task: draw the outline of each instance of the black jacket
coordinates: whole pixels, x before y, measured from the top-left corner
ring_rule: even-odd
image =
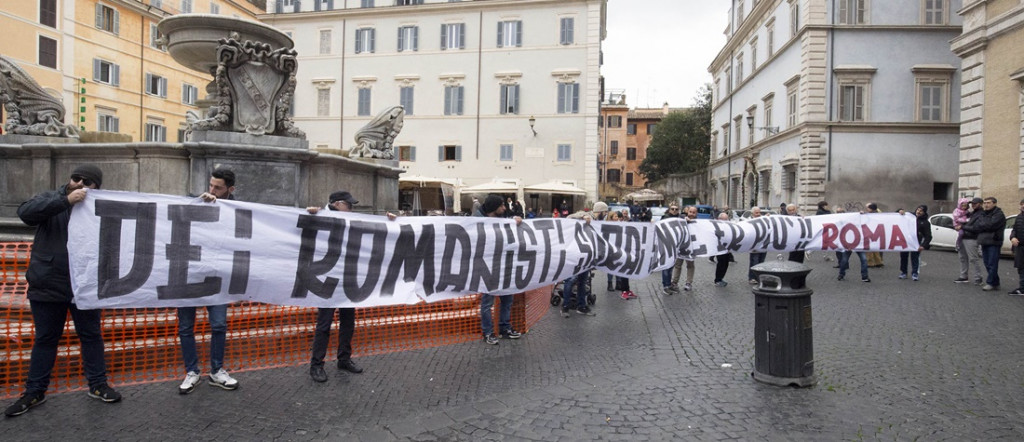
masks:
[[[929,216],[926,212],[923,216],[916,217],[917,238],[921,247],[925,249],[930,249],[930,243],[932,239],[931,224],[929,221]]]
[[[987,211],[981,211],[977,216],[972,215],[968,222],[962,227],[965,232],[965,238],[971,239],[966,235],[971,234],[975,235],[980,245],[1002,245],[1006,220],[1005,216],[999,207],[995,207],[991,210]]]
[[[1022,211],[1016,218],[1010,234],[1010,239],[1017,238],[1019,241],[1024,242],[1024,211]],[[1024,267],[1024,245],[1020,245],[1013,248],[1014,256],[1014,267],[1018,269]]]
[[[68,236],[68,225],[72,206],[67,199],[67,184],[56,190],[41,193],[20,205],[17,212],[19,217],[25,224],[37,227],[31,253],[31,258],[26,277],[29,285],[27,293],[28,300],[46,302],[72,302],[73,296],[70,280],[67,244]]]

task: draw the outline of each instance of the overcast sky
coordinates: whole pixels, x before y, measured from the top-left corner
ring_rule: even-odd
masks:
[[[726,41],[723,33],[728,21],[729,0],[608,0],[607,37],[603,42],[604,64],[601,69],[605,80],[606,93],[611,90],[625,90],[629,107],[660,107],[666,101],[673,107],[690,106],[701,85],[712,81],[707,69]]]

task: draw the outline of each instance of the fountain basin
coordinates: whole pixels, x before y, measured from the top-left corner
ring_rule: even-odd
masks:
[[[294,42],[289,36],[273,27],[257,22],[220,15],[210,14],[179,14],[161,20],[158,25],[158,30],[166,40],[166,49],[176,61],[186,67],[209,75],[216,67],[218,62],[216,54],[219,39],[232,37],[232,33],[237,33],[237,41],[251,40],[269,44],[273,50],[284,48],[290,49],[294,47]]]

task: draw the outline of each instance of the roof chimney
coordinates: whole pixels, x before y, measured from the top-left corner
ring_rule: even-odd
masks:
[[[663,103],[663,105],[662,109],[663,115],[668,115],[669,111],[669,104],[667,101]]]

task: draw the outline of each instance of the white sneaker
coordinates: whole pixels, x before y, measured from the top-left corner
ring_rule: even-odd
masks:
[[[179,387],[179,394],[186,394],[191,393],[199,382],[201,378],[200,373],[191,371],[186,374],[185,379]]]
[[[226,390],[235,390],[238,386],[238,381],[233,378],[222,368],[209,376],[208,383]]]

